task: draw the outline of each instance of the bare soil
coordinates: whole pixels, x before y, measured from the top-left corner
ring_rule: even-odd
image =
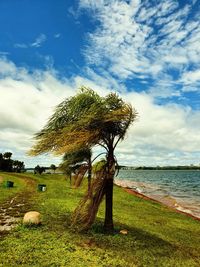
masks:
[[[24,181],[26,185],[24,190],[13,197],[8,199],[0,205],[0,237],[4,235],[9,232],[9,231],[15,227],[16,227],[23,217],[25,213],[31,210],[33,210],[34,206],[34,201],[33,201],[36,195],[36,182],[32,179],[28,177],[25,176],[21,177],[17,176]],[[12,175],[15,176],[15,174]],[[13,189],[8,189],[11,190]]]

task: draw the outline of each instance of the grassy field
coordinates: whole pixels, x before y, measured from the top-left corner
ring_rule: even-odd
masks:
[[[25,184],[22,179],[19,178],[21,177],[16,177],[11,174],[9,175],[10,174],[1,173],[0,171],[0,203],[10,197],[21,191],[25,188]],[[14,182],[14,187],[9,189],[5,190],[5,182],[10,180]]]
[[[36,180],[35,188],[33,192],[34,203],[32,209],[42,212],[43,222],[40,227],[31,228],[27,228],[21,225],[9,234],[0,238],[0,266],[6,267],[23,266],[53,266],[94,267],[98,266],[102,267],[119,266],[146,266],[150,267],[159,266],[157,267],[166,266],[172,267],[179,266],[187,267],[200,266],[200,222],[181,214],[179,214],[157,203],[151,201],[147,201],[128,194],[122,189],[118,187],[114,187],[114,218],[116,233],[113,235],[106,235],[102,233],[102,228],[104,213],[104,203],[102,203],[96,222],[91,230],[86,234],[79,234],[70,229],[70,215],[83,195],[86,186],[76,190],[69,187],[69,182],[61,175],[44,175],[40,176],[24,174]],[[15,193],[26,184],[18,177],[11,179],[16,179],[17,188],[12,189],[12,193]],[[0,203],[9,197],[11,190],[0,188],[0,195],[2,194],[4,198],[0,198]],[[37,183],[45,183],[47,186],[47,191],[41,193],[37,192]],[[121,229],[129,230],[127,235],[118,234]],[[4,178],[10,178],[5,173]]]

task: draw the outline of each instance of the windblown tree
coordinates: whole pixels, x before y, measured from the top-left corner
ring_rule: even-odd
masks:
[[[60,164],[59,169],[63,170],[70,178],[70,186],[71,184],[71,173],[73,172],[77,173],[74,176],[74,185],[75,187],[79,187],[85,174],[86,174],[87,171],[88,187],[88,193],[90,192],[91,182],[91,175],[92,169],[91,158],[92,154],[91,149],[85,147],[81,149],[70,153],[65,153],[65,154],[63,158],[63,162]]]
[[[53,115],[49,120],[45,127],[41,131],[35,135],[36,143],[30,152],[33,155],[38,155],[42,153],[50,152],[57,154],[71,153],[80,150],[85,147],[90,148],[100,144],[106,151],[106,164],[102,171],[101,176],[92,186],[93,193],[90,198],[86,197],[81,204],[83,209],[76,208],[75,217],[83,225],[82,229],[88,229],[94,221],[100,204],[104,196],[106,205],[104,227],[105,231],[113,231],[113,216],[112,212],[113,206],[113,184],[116,162],[114,152],[117,145],[124,137],[130,125],[137,118],[137,113],[132,106],[124,102],[117,94],[111,93],[105,97],[101,97],[91,89],[83,87],[75,96],[67,99],[58,105]],[[83,217],[81,212],[84,212]]]

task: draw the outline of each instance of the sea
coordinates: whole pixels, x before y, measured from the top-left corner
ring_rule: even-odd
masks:
[[[196,170],[120,170],[118,174],[115,178],[115,183],[120,186],[128,188],[143,194],[151,198],[161,202],[176,209],[190,214],[196,217],[200,218],[200,171]]]

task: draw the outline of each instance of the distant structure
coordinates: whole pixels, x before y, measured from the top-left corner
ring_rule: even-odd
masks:
[[[139,167],[127,166],[119,166],[119,169],[124,170],[134,170],[138,168]]]

